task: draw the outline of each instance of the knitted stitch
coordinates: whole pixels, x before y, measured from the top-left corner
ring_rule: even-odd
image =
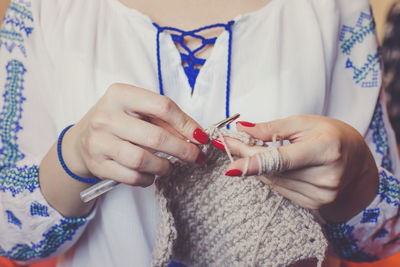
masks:
[[[169,175],[156,180],[156,184],[160,215],[160,223],[153,253],[153,266],[167,266],[172,259],[190,266],[287,266],[301,260],[316,258],[320,267],[324,257],[327,244],[320,226],[314,219],[310,212],[285,199],[255,177],[225,177],[226,166],[230,161],[225,153],[208,144],[201,147],[202,151],[207,155],[207,163],[202,166],[194,166],[175,159],[170,160],[174,166],[173,170]],[[262,141],[253,139],[246,134],[227,130],[222,130],[224,136],[228,136],[236,138],[247,144],[254,145],[264,145]],[[219,136],[214,132],[207,131],[211,139]]]

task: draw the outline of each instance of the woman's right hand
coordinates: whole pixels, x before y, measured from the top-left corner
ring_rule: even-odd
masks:
[[[188,162],[201,163],[205,162],[205,157],[195,144],[208,143],[208,138],[199,124],[186,114],[169,98],[141,88],[125,84],[113,84],[94,107],[74,126],[65,134],[62,147],[64,160],[71,171],[80,176],[87,177],[98,177],[102,179],[111,179],[119,182],[136,186],[148,186],[153,183],[155,175],[165,175],[170,169],[170,164],[168,160],[159,157],[151,152],[159,151],[176,157]]]

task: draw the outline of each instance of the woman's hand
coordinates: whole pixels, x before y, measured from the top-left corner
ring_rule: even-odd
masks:
[[[273,177],[266,177],[273,188],[287,198],[303,207],[311,209],[319,209],[321,214],[326,220],[338,222],[346,220],[354,216],[372,201],[376,194],[378,186],[378,172],[372,155],[362,136],[353,128],[343,122],[326,117],[307,115],[300,115],[265,123],[254,124],[245,122],[237,122],[237,130],[245,132],[256,138],[266,141],[271,141],[274,133],[291,143],[278,148],[283,160],[283,172]],[[227,138],[226,142],[232,153],[244,157],[250,157],[247,175],[254,175],[258,173],[258,161],[254,155],[263,151],[264,147],[250,147],[232,138]],[[228,166],[227,175],[240,176],[245,164],[246,158],[240,158]]]
[[[148,186],[153,183],[155,175],[164,175],[170,170],[170,164],[168,160],[159,157],[151,152],[159,151],[172,155],[188,162],[199,163],[204,162],[204,156],[196,146],[186,140],[196,143],[206,143],[208,139],[207,135],[202,131],[200,125],[187,115],[170,99],[144,89],[124,84],[115,84],[110,87],[105,94],[91,110],[86,114],[84,118],[67,132],[63,141],[63,153],[67,166],[75,173],[80,176],[95,176],[103,179],[107,178],[123,183],[138,186]]]

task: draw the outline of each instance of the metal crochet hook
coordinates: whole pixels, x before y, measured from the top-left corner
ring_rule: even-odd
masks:
[[[80,193],[80,197],[82,201],[86,203],[111,190],[120,183],[110,179],[105,179],[86,189]],[[222,128],[228,125],[237,119],[240,115],[241,114],[236,114],[232,116],[221,121],[214,125],[214,126],[218,128]]]

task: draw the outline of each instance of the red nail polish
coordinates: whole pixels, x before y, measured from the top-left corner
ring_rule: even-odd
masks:
[[[193,138],[195,139],[202,144],[204,144],[208,143],[209,139],[207,135],[204,131],[199,128],[197,128],[193,133]]]
[[[206,156],[201,152],[200,152],[197,157],[196,161],[194,161],[198,164],[204,164],[206,161]]]
[[[224,145],[222,141],[218,139],[214,139],[212,142],[212,143],[215,147],[224,151],[226,150]]]
[[[244,121],[238,121],[237,124],[239,124],[245,127],[255,127],[256,125],[256,124]]]
[[[229,170],[224,174],[227,176],[240,176],[242,175],[242,171],[238,169],[231,169],[233,170]]]

